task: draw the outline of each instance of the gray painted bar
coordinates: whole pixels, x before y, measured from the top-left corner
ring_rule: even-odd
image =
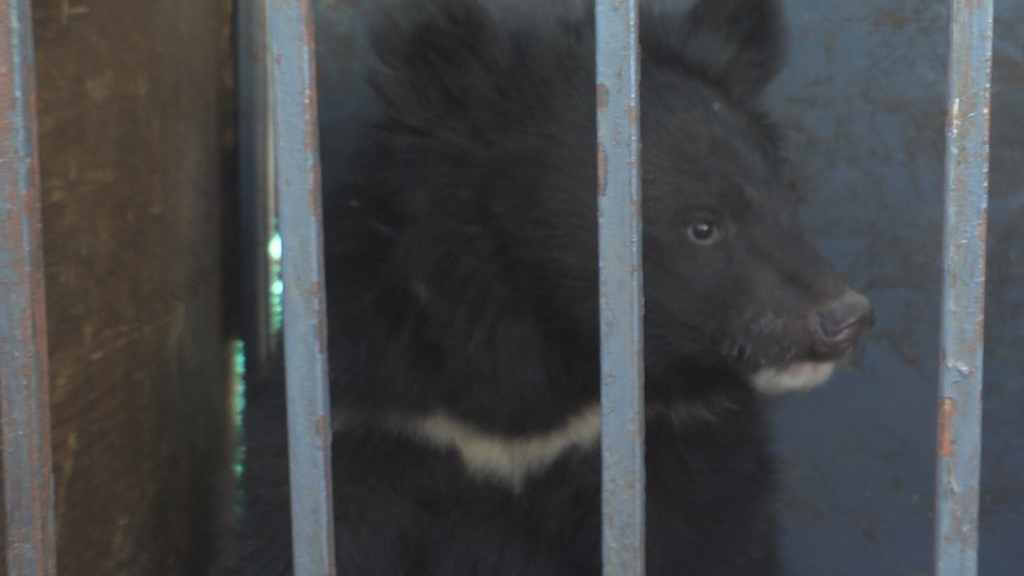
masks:
[[[945,199],[938,430],[935,554],[936,576],[969,576],[977,574],[978,554],[978,516],[981,454],[984,324],[990,108],[993,37],[993,0],[950,0]]]
[[[597,0],[595,4],[596,26],[596,56],[598,204],[599,236],[601,349],[603,569],[604,576],[639,576],[645,573],[644,367],[643,362],[643,313],[641,187],[638,10],[638,0]]]
[[[42,249],[40,184],[36,124],[36,96],[31,8],[29,0],[0,0],[0,423],[2,427],[6,573],[12,576],[51,576],[56,573],[55,534],[44,279]]]
[[[333,576],[335,572],[334,535],[330,449],[331,430],[327,364],[321,205],[321,192],[313,29],[309,0],[274,0],[267,3],[268,45],[271,57],[271,108],[273,120],[273,172],[278,196],[279,226],[282,239],[283,319],[284,350],[287,379],[287,407],[292,515],[293,558],[296,576]]]

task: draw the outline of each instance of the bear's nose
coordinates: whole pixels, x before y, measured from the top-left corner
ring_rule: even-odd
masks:
[[[844,348],[852,345],[862,331],[872,326],[874,322],[874,314],[868,299],[861,294],[853,291],[849,291],[841,297],[829,303],[812,317],[812,326],[816,337],[820,343],[831,349]]]

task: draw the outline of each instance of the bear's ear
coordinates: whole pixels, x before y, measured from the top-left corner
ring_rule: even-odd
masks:
[[[507,61],[508,41],[491,13],[477,0],[404,0],[382,17],[370,30],[370,44],[377,63],[367,70],[367,81],[383,101],[391,118],[411,128],[426,129],[461,129],[473,122],[474,110],[484,109],[495,94],[496,84],[501,79],[501,69]]]
[[[785,32],[781,9],[775,0],[700,0],[686,13],[662,5],[647,11],[641,21],[642,45],[646,59],[682,66],[720,89],[737,102],[746,102],[757,98],[778,72],[785,56]]]

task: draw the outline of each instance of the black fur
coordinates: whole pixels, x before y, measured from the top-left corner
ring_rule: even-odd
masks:
[[[599,398],[599,347],[597,278],[594,38],[590,3],[543,21],[512,24],[498,20],[476,0],[409,0],[373,28],[372,43],[377,62],[366,75],[378,98],[356,117],[356,153],[323,159],[326,171],[342,177],[324,183],[325,247],[333,401],[340,409],[333,447],[338,570],[343,576],[592,575],[600,574],[600,455],[593,449],[570,450],[517,490],[467,473],[457,453],[439,449],[381,424],[441,411],[486,433],[513,437],[550,431]],[[762,402],[748,381],[757,370],[803,359],[831,359],[841,352],[820,344],[807,318],[848,290],[843,280],[802,236],[776,134],[753,103],[783,61],[780,10],[772,0],[702,0],[691,10],[644,11],[641,20],[646,372],[649,409],[647,445],[648,573],[654,576],[779,574],[773,504],[774,472]],[[241,574],[277,575],[290,571],[287,479],[279,373],[249,399],[245,514],[236,551]],[[716,228],[720,241],[701,246],[688,235],[704,222]],[[700,414],[679,418],[667,414],[681,402]]]

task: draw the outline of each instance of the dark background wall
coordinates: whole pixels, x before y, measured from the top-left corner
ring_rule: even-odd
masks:
[[[785,487],[783,502],[787,562],[795,576],[923,575],[931,573],[940,293],[947,0],[784,0],[793,44],[789,64],[768,95],[767,105],[782,122],[808,198],[802,216],[811,236],[843,273],[872,299],[879,319],[857,360],[822,389],[777,400],[774,412]],[[1024,1],[997,0],[992,149],[981,537],[981,573],[987,576],[1020,576],[1024,562],[1024,344]],[[333,126],[342,125],[351,102],[365,92],[353,71],[367,52],[361,26],[380,0],[322,0],[318,2],[318,49],[322,120]],[[525,6],[546,7],[554,2],[537,0],[493,0],[514,16]],[[335,147],[352,145],[342,136],[325,144]],[[685,7],[688,0],[648,0]],[[328,158],[324,178],[331,178]]]
[[[65,576],[202,574],[209,563],[218,508],[218,483],[225,467],[228,420],[221,267],[221,210],[227,113],[230,102],[229,0],[35,0],[34,8],[51,378],[59,573]]]
[[[810,195],[803,219],[823,250],[872,299],[879,319],[859,360],[829,386],[811,394],[782,399],[775,410],[787,487],[785,507],[789,560],[799,574],[929,574],[931,570],[940,296],[947,6],[946,0],[787,0],[794,45],[790,62],[771,94],[771,107],[781,115]],[[980,570],[983,575],[1016,575],[1024,559],[1024,371],[1024,2],[997,0],[992,117],[990,221],[989,225]]]

